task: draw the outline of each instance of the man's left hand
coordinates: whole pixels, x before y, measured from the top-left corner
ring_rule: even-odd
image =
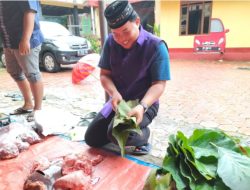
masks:
[[[129,117],[133,117],[132,116],[136,117],[136,120],[137,124],[140,124],[142,121],[144,113],[144,108],[140,105],[138,105],[132,109],[128,114]]]

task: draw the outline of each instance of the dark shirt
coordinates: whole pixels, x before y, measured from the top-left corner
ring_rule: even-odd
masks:
[[[144,96],[154,81],[166,80],[170,80],[170,74],[169,57],[167,47],[164,41],[151,34],[146,31],[141,27],[140,29],[140,33],[135,45],[129,49],[125,49],[121,46],[115,42],[112,35],[109,36],[104,45],[104,47],[99,64],[99,68],[110,70],[112,79],[117,89],[122,96],[124,100],[133,100],[137,99],[141,100]],[[105,117],[109,112],[109,110],[106,114],[107,109],[110,110],[110,105],[106,103],[102,112]]]
[[[44,41],[43,36],[40,29],[39,20],[39,13],[40,9],[38,1],[30,0],[31,1],[25,0],[27,1],[0,1],[0,32],[3,42],[4,48],[18,49],[20,41],[22,37],[23,29],[23,23],[24,13],[27,11],[32,11],[36,13],[34,27],[30,41],[31,48],[37,47],[39,45]]]

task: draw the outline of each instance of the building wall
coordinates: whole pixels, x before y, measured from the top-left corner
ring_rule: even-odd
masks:
[[[96,36],[98,36],[100,38],[101,37],[100,32],[101,34],[100,29],[100,21],[99,12],[99,8],[95,8],[95,22],[96,32]]]
[[[159,1],[161,2],[160,11],[161,12],[160,19],[161,36],[168,44],[169,48],[191,48],[193,44],[193,36],[179,36],[179,30],[180,10],[180,2],[178,1]]]
[[[226,35],[227,43],[227,47],[230,48],[246,48],[246,47],[250,48],[250,1],[238,1],[234,0],[236,1],[214,1],[213,3],[212,16],[214,18],[220,18],[224,24],[225,29],[229,29],[230,30]]]
[[[220,18],[224,24],[225,29],[230,29],[229,33],[226,34],[227,38],[227,48],[250,48],[250,40],[249,36],[250,32],[250,1],[235,1],[237,0],[232,1],[214,0],[212,10],[212,18]],[[187,36],[180,36],[179,33],[180,8],[180,1],[174,1],[168,0],[166,1],[160,1],[161,6],[157,6],[161,9],[159,11],[155,10],[161,13],[160,16],[161,36],[168,44],[169,48],[193,48],[193,41],[194,37],[193,35]]]

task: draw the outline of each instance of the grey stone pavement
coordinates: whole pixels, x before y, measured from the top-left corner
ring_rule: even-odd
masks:
[[[200,61],[171,60],[171,80],[167,82],[166,89],[160,100],[160,110],[158,116],[150,126],[151,130],[150,142],[152,143],[153,147],[151,154],[146,160],[154,163],[159,164],[166,153],[166,149],[168,145],[168,135],[175,134],[178,130],[189,136],[195,128],[204,128],[221,129],[227,133],[241,138],[243,142],[250,146],[250,62]],[[100,110],[104,102],[104,92],[101,86],[98,78],[99,70],[97,69],[88,77],[79,84],[75,85],[71,83],[71,69],[67,68],[58,73],[43,73],[46,100],[43,101],[43,107],[52,107],[69,112],[78,117],[82,116],[92,111],[96,111]],[[5,112],[10,111],[22,105],[20,101],[14,101],[4,96],[8,93],[18,92],[15,84],[4,69],[0,69],[0,111]]]

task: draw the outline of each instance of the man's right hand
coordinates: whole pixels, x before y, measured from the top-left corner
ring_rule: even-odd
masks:
[[[116,112],[117,111],[118,105],[123,98],[122,97],[121,95],[118,91],[112,95],[111,101],[112,105],[112,109]]]

